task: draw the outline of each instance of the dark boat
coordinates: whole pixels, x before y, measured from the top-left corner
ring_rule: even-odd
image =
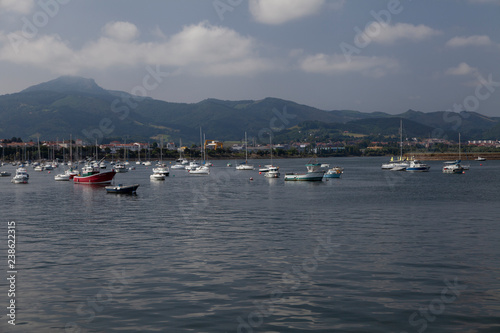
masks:
[[[127,194],[137,193],[136,192],[136,191],[139,186],[139,184],[130,185],[126,185],[118,184],[120,185],[116,185],[106,186],[105,188],[107,192],[108,193]]]

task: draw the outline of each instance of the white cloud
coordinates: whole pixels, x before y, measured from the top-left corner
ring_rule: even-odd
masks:
[[[293,20],[312,15],[319,12],[325,3],[325,0],[249,0],[249,8],[252,15],[256,21],[266,24],[277,25]]]
[[[26,64],[47,69],[59,74],[75,74],[86,69],[105,69],[116,66],[142,66],[146,64],[168,66],[174,70],[195,75],[210,75],[214,76],[229,75],[250,75],[273,68],[273,62],[258,56],[259,46],[252,38],[243,36],[228,28],[211,25],[205,22],[197,24],[186,26],[178,33],[155,42],[139,42],[136,38],[139,34],[136,26],[127,22],[113,22],[102,28],[103,35],[96,40],[88,42],[79,50],[72,49],[70,45],[56,36],[41,35],[31,39],[22,37],[22,32],[15,33],[23,41],[17,44],[17,52],[10,46],[9,35],[0,32],[0,60],[18,64]]]
[[[9,12],[13,12],[21,14],[26,14],[30,13],[34,6],[34,1],[32,0],[0,0],[0,11]]]
[[[320,53],[315,55],[308,56],[300,61],[300,67],[303,71],[311,73],[334,74],[355,73],[357,72],[367,76],[380,77],[398,68],[397,62],[393,59],[382,57],[352,56],[350,61],[348,63],[343,55],[335,54],[332,56]]]
[[[105,25],[103,29],[103,33],[109,37],[117,40],[124,41],[129,41],[134,39],[138,37],[139,33],[138,28],[134,24],[127,22],[123,22],[120,21],[116,22],[111,22]]]
[[[457,76],[466,75],[477,73],[477,68],[472,67],[467,64],[468,63],[462,62],[457,67],[453,67],[446,70],[445,74],[449,75],[453,75]]]
[[[382,44],[392,44],[399,40],[403,40],[420,41],[433,36],[440,34],[440,32],[422,24],[416,26],[411,24],[402,23],[398,23],[394,25],[390,25],[386,23],[373,22],[373,23],[367,26],[363,32],[371,41]]]
[[[445,46],[453,47],[476,46],[486,46],[491,45],[493,44],[489,37],[490,36],[480,35],[475,35],[467,37],[463,36],[458,37],[454,37],[447,42]]]

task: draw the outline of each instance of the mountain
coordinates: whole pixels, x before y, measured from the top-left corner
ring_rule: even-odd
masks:
[[[382,112],[365,113],[352,110],[323,110],[289,101],[271,97],[258,100],[227,101],[215,99],[207,99],[197,103],[175,103],[134,96],[124,92],[103,89],[92,79],[70,76],[65,76],[32,86],[18,93],[0,96],[0,138],[22,137],[25,141],[39,137],[43,140],[68,139],[70,134],[75,138],[81,138],[90,142],[108,142],[114,140],[150,140],[162,134],[166,140],[177,142],[181,137],[184,143],[198,143],[200,125],[208,139],[227,141],[241,140],[247,131],[249,136],[262,139],[271,131],[276,134],[282,134],[304,124],[319,126],[325,131],[347,131],[360,134],[385,135],[397,135],[400,118],[406,119],[404,127],[415,131],[410,135],[427,137],[436,132],[453,134],[460,130],[463,138],[481,138],[487,131],[491,136],[498,132],[499,118],[487,117],[477,113],[422,112],[410,110],[399,115],[392,115]]]
[[[97,85],[95,81],[91,79],[74,76],[62,76],[58,78],[47,82],[46,82],[35,85],[21,91],[23,93],[46,91],[64,93],[76,93],[92,95],[108,95],[109,92]]]

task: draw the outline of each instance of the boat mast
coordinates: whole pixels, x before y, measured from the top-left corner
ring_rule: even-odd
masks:
[[[400,120],[400,161],[404,160],[403,159],[402,156],[403,158],[403,148],[402,131],[402,117]]]
[[[245,164],[248,164],[247,159],[248,151],[247,147],[248,149],[247,144],[247,132],[245,132],[245,147],[246,155]]]
[[[461,133],[459,133],[459,160],[461,160]]]
[[[270,131],[270,145],[271,161],[271,167],[273,164],[273,153],[272,138],[272,134]]]

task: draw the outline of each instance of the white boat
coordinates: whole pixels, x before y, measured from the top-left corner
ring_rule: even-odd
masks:
[[[265,177],[268,178],[279,178],[280,176],[279,167],[275,166],[270,166],[265,174]]]
[[[442,168],[443,173],[452,174],[463,174],[465,169],[464,168],[461,164],[461,137],[459,132],[459,160],[453,161],[444,162],[445,166],[444,164],[443,169]]]
[[[342,174],[344,169],[340,167],[335,167],[328,169],[326,173],[324,174],[324,178],[340,178],[340,177]]]
[[[248,164],[248,158],[247,139],[247,134],[245,131],[245,162],[242,163],[236,166],[236,170],[254,170],[254,166]]]
[[[152,164],[152,162],[150,161],[147,161],[143,162],[143,165],[146,166],[151,166]]]
[[[460,164],[461,161],[459,160],[457,161],[444,162],[445,164],[442,169],[443,173],[454,174],[462,174],[464,173],[464,169]]]
[[[63,174],[59,174],[55,176],[54,177],[55,181],[69,181],[70,179],[70,175],[65,173]]]
[[[259,168],[259,172],[268,172],[270,167],[274,167],[273,166],[272,164],[267,164],[269,165],[265,165],[263,168]]]
[[[185,166],[182,164],[175,164],[171,166],[170,169],[176,170],[185,169]]]
[[[196,161],[192,161],[187,165],[184,166],[185,170],[189,171],[194,170],[199,167],[200,167],[200,164]]]
[[[190,175],[209,175],[210,173],[210,169],[208,166],[202,165],[204,166],[199,166],[199,167],[193,170],[188,171]]]
[[[475,160],[478,161],[486,161],[486,158],[478,156]]]
[[[16,169],[16,174],[11,181],[12,183],[19,184],[27,184],[29,179],[29,174],[28,174],[26,169],[21,167],[21,168]]]
[[[40,172],[44,170],[43,166],[39,165],[37,165],[36,167],[35,165],[34,171]]]
[[[406,168],[406,171],[409,172],[428,172],[430,168],[430,166],[418,160],[411,160]]]
[[[295,173],[286,173],[285,176],[284,180],[287,181],[322,181],[323,178],[326,171],[321,169],[321,163],[308,163],[307,165],[306,163],[307,173],[303,174]]]
[[[161,174],[157,174],[153,173],[154,174],[150,175],[150,179],[153,180],[161,180],[159,181],[165,180],[165,176]]]
[[[400,155],[398,159],[394,159],[392,156],[390,162],[384,164],[380,167],[384,170],[399,171],[403,171],[409,166],[409,162],[405,159],[403,159],[403,150],[402,131],[402,118],[400,121]]]
[[[106,169],[107,166],[105,161],[102,161],[99,165],[101,169]]]
[[[272,136],[270,132],[270,148],[271,164],[269,165],[265,165],[265,168],[267,168],[267,171],[263,171],[265,172],[265,177],[268,178],[279,178],[280,176],[279,167],[273,165],[273,153],[272,155],[273,150],[272,141]]]
[[[128,168],[124,165],[126,164],[120,163],[116,163],[114,167],[114,170],[118,173],[124,173],[128,172]]]
[[[169,170],[168,166],[165,165],[167,164],[157,164],[152,170],[154,174],[161,174],[165,176],[169,176]]]

